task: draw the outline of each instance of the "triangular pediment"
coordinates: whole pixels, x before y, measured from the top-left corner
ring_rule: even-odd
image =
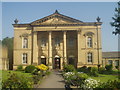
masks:
[[[54,25],[59,24],[82,24],[83,22],[76,19],[74,19],[70,17],[63,15],[59,13],[58,12],[58,11],[54,13],[53,14],[43,18],[35,21],[30,24],[33,25],[53,25],[56,24]]]

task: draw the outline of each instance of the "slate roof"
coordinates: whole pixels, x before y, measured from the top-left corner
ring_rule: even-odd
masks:
[[[102,52],[102,57],[105,58],[120,58],[120,52]]]

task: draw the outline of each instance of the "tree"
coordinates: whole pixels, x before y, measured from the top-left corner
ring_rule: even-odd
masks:
[[[115,8],[115,13],[114,17],[111,18],[115,21],[113,22],[109,23],[112,25],[111,26],[115,27],[115,31],[113,31],[113,34],[118,35],[116,34],[120,35],[120,0],[117,4],[119,5],[117,6],[119,7]]]
[[[9,69],[12,70],[13,68],[12,69],[13,59],[13,38],[12,38],[7,37],[2,40],[2,45],[3,45],[7,46],[8,50],[8,54],[9,62]]]

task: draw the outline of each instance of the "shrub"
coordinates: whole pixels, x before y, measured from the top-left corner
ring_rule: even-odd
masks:
[[[43,71],[49,70],[48,69],[48,67],[46,65],[42,64],[39,65],[35,67],[37,67],[37,68]]]
[[[91,67],[90,73],[88,73],[92,76],[93,76],[97,77],[98,75],[98,69],[95,67]]]
[[[72,65],[64,65],[63,70],[66,72],[71,72],[75,71],[75,67]]]
[[[20,65],[16,67],[18,68],[15,70],[19,71],[23,71],[23,67],[24,66]]]
[[[25,70],[26,73],[31,73],[37,68],[35,66],[31,65],[30,65],[26,67]]]
[[[107,71],[112,71],[112,67],[113,69],[112,65],[106,65],[105,67]]]
[[[68,85],[72,84],[70,85],[76,85],[77,86],[83,83],[84,80],[88,78],[88,75],[84,73],[80,72],[68,72],[63,75],[66,83]]]
[[[38,71],[40,71],[36,68],[37,69],[34,69],[31,73],[34,75],[38,75]]]
[[[38,84],[38,83],[42,77],[42,74],[38,74],[40,75],[35,75],[32,77],[34,82],[34,84]]]
[[[32,88],[33,86],[33,84],[32,79],[29,78],[22,75],[23,76],[18,75],[20,76],[16,75],[18,74],[12,73],[7,80],[3,81],[2,84],[2,88],[5,89],[3,88],[8,88],[12,90],[12,88]]]
[[[91,88],[95,88],[99,86],[100,81],[98,81],[94,79],[89,78],[85,80],[83,85],[81,86],[86,90],[88,90]],[[89,89],[88,89],[88,88],[89,88]]]
[[[100,67],[99,69],[99,73],[102,74],[106,73],[105,72],[105,68],[104,67]]]
[[[91,67],[88,67],[87,70],[89,74],[91,71]]]
[[[116,80],[112,81],[113,80],[109,80],[106,82],[98,84],[100,85],[96,88],[108,88],[106,89],[110,88],[109,89],[111,88],[113,90],[114,89],[119,90],[120,88],[120,80]]]
[[[78,72],[82,72],[87,73],[88,71],[86,66],[84,66],[77,69]]]

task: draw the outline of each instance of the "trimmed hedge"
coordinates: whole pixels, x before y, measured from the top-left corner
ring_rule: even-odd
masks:
[[[34,65],[30,65],[25,68],[25,73],[32,73],[36,68]]]

